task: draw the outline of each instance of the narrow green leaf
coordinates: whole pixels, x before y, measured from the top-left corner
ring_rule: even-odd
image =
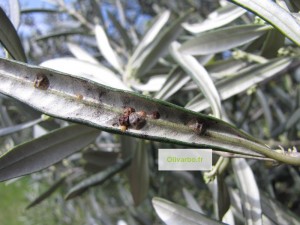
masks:
[[[280,33],[279,31],[274,29],[275,30],[272,30],[268,31],[267,37],[262,48],[261,56],[268,58],[274,58],[278,55],[278,51],[284,44],[285,36]]]
[[[126,69],[125,79],[135,78],[144,74],[157,62],[159,58],[163,56],[166,52],[171,42],[175,40],[182,31],[181,23],[186,20],[189,16],[191,12],[190,10],[183,15],[177,19],[166,29],[155,40],[143,53],[133,65],[129,64]]]
[[[232,4],[228,4],[222,7],[221,7],[215,11],[211,12],[208,16],[208,18],[200,23],[193,24],[183,23],[183,27],[188,31],[192,33],[198,33],[214,29],[225,25],[231,22],[236,19],[242,15],[247,11],[243,9]]]
[[[268,196],[263,192],[261,194],[261,200],[262,210],[264,214],[265,215],[272,221],[276,224],[285,225],[296,225],[300,224],[300,220],[299,215],[296,215],[285,206],[281,205],[280,203]]]
[[[286,68],[291,64],[292,60],[291,58],[285,58],[281,59],[275,59],[263,64],[259,64],[252,66],[250,66],[240,71],[227,79],[224,79],[216,84],[217,89],[219,92],[222,100],[225,100],[237,94],[241,93],[245,91],[251,87],[261,82],[270,78]],[[193,100],[194,104],[188,104],[186,108],[195,111],[199,112],[209,107],[209,104],[207,100],[200,96]]]
[[[271,29],[271,26],[259,25],[240,25],[238,26],[234,26],[226,28],[219,29],[203,33],[192,39],[182,44],[179,51],[185,54],[197,55],[201,55],[212,54],[220,52],[234,48],[250,42],[254,40],[259,37],[267,31]]]
[[[214,78],[220,79],[231,75],[236,73],[247,65],[247,63],[242,61],[243,60],[229,59],[227,60],[223,60],[217,61],[213,63],[206,66],[205,67],[210,75]]]
[[[64,182],[67,176],[63,176],[53,184],[51,185],[49,189],[48,189],[40,195],[29,204],[26,208],[27,209],[31,208],[37,205],[52,195]]]
[[[153,92],[157,91],[161,89],[166,79],[166,76],[164,75],[159,75],[155,76],[151,76],[147,82],[147,83],[144,84],[140,83],[136,83],[132,84],[133,89],[144,92]]]
[[[171,70],[169,74],[167,79],[163,85],[163,87],[159,89],[159,91],[155,94],[155,98],[161,99],[164,100],[168,99],[170,97],[179,90],[189,81],[190,81],[190,77],[185,75],[179,67],[176,67],[172,70]]]
[[[284,108],[290,111],[292,111],[294,110],[294,106],[292,101],[290,101],[290,94],[285,91],[280,87],[279,87],[276,85],[272,85],[271,91],[272,95],[276,98],[276,102],[277,101],[284,106]]]
[[[128,50],[131,50],[133,48],[132,41],[128,35],[128,34],[127,30],[123,27],[115,17],[114,15],[109,12],[107,12],[110,19],[121,36],[121,39],[124,43]]]
[[[1,23],[0,30],[0,41],[2,44],[13,58],[19,61],[25,62],[27,61],[25,53],[23,49],[22,44],[20,40],[16,30],[11,22],[1,7],[0,8],[0,19]]]
[[[268,131],[272,131],[273,125],[273,119],[272,112],[270,108],[270,106],[267,99],[262,90],[258,89],[257,88],[256,93],[257,99],[261,106],[263,110],[264,116],[265,119],[267,123]]]
[[[116,0],[116,6],[118,11],[118,15],[120,19],[121,25],[124,27],[126,27],[126,18],[124,9],[122,5],[122,2],[120,0]]]
[[[242,206],[242,201],[240,196],[238,190],[236,190],[232,188],[229,187],[229,192],[230,196],[231,206],[234,210],[238,216],[238,218],[244,219],[243,218],[245,217],[241,214],[243,214],[242,209],[243,211]]]
[[[95,33],[98,46],[98,47],[100,51],[104,57],[118,72],[122,74],[123,72],[123,70],[121,60],[116,53],[112,48],[109,42],[109,40],[104,30],[100,25],[96,25],[95,28]]]
[[[170,71],[168,76],[165,82],[156,94],[155,93],[155,98],[166,100],[182,88],[191,80],[190,76],[187,76],[181,68],[177,67],[176,67],[171,70]],[[209,55],[198,58],[199,63],[204,64],[206,64],[211,58]]]
[[[37,8],[25,8],[27,9],[22,9],[21,12],[22,14],[37,13],[59,13],[62,12],[56,9]]]
[[[185,188],[183,188],[183,194],[187,203],[188,207],[189,208],[193,210],[202,214],[204,214],[203,211],[199,205],[197,201],[191,193]]]
[[[256,183],[254,175],[250,167],[247,163],[245,159],[232,159],[232,164],[234,173],[237,183],[239,187],[240,194],[242,201],[242,205],[244,216],[245,216],[246,224],[251,224],[255,225],[262,224],[262,212],[260,200],[259,190]]]
[[[287,2],[284,1],[286,0],[276,0],[276,3],[281,7],[287,11],[289,12],[290,11],[288,5],[287,6]],[[290,6],[290,3],[288,3],[289,4]]]
[[[139,141],[134,149],[134,153],[130,167],[128,169],[128,177],[130,186],[130,190],[134,201],[134,204],[137,206],[141,204],[144,201],[148,194],[149,184],[149,173],[148,156],[148,152],[145,145],[146,143],[140,140]]]
[[[65,199],[68,200],[82,194],[86,191],[91,187],[96,186],[101,184],[114,175],[120,171],[121,171],[126,167],[127,167],[130,162],[131,158],[127,158],[121,162],[114,165],[110,167],[105,170],[91,176],[83,180],[72,188],[71,189],[66,195]]]
[[[17,132],[22,130],[33,126],[43,121],[45,119],[41,118],[37,118],[39,119],[36,119],[32,121],[27,122],[13,126],[2,128],[0,130],[0,137],[1,137]]]
[[[20,22],[20,5],[18,0],[9,0],[9,4],[10,14],[11,21],[15,28],[17,30],[19,26]]]
[[[164,27],[168,20],[170,16],[170,11],[165,11],[159,15],[155,18],[154,17],[154,21],[152,25],[146,33],[142,39],[139,43],[133,54],[129,60],[127,67],[130,67],[135,61],[139,59],[150,43],[152,43],[156,37],[157,37],[162,28]]]
[[[251,11],[262,18],[267,21],[279,30],[286,36],[289,38],[299,46],[300,46],[300,28],[299,24],[295,18],[291,14],[281,7],[276,4],[276,3],[272,1],[250,0],[231,0],[233,3],[237,4],[246,9]]]
[[[204,67],[193,57],[188,55],[184,55],[179,52],[178,49],[181,45],[175,42],[171,44],[170,48],[170,52],[172,56],[177,62],[191,77],[208,100],[212,109],[213,113],[216,118],[221,118],[221,103],[219,95],[217,90],[211,78]]]
[[[226,183],[225,183],[223,174],[218,172],[219,173],[213,181],[208,183],[207,185],[209,188],[212,194],[213,198],[214,214],[215,216],[218,220],[222,220],[224,216],[227,212],[228,211],[230,206],[230,202],[229,195]],[[226,158],[225,158],[225,160],[230,160]],[[224,162],[224,158],[223,160],[223,164]]]
[[[80,60],[94,64],[99,65],[101,64],[89,53],[78,45],[73,43],[68,42],[67,45],[68,48],[75,57]]]
[[[287,121],[285,126],[285,130],[289,130],[290,129],[298,123],[300,119],[300,108],[296,109]]]
[[[218,195],[217,193],[218,213],[218,217],[221,221],[222,219],[229,209],[230,207],[230,200],[226,182],[225,183],[224,174],[219,174],[216,179],[217,185],[217,189]]]
[[[62,31],[57,31],[36,37],[34,40],[35,41],[44,41],[48,39],[59,37],[66,36],[75,35],[79,35],[79,34],[83,35],[87,35],[86,31],[85,31],[80,28],[73,28],[75,29],[66,30],[66,29]]]
[[[81,149],[90,143],[99,135],[99,131],[93,128],[80,125],[72,125],[67,127],[55,130],[45,135],[33,140],[17,146],[12,149],[0,157],[0,181],[6,180],[32,173],[48,167],[58,162],[69,155]]]
[[[83,153],[83,159],[87,161],[88,163],[96,165],[105,167],[110,166],[116,163],[119,155],[120,154],[116,152],[100,151],[88,151]]]
[[[290,3],[293,7],[295,12],[296,12],[300,11],[300,2],[296,1],[290,1]]]
[[[249,135],[229,124],[216,118],[197,113],[169,103],[131,92],[110,88],[82,78],[74,77],[70,74],[66,74],[56,71],[0,58],[0,92],[17,99],[25,103],[46,114],[63,119],[93,126],[111,132],[133,136],[145,139],[168,142],[184,145],[197,147],[212,148],[215,150],[231,152],[246,155],[262,157],[266,156],[287,163],[298,165],[300,164],[300,159],[273,151],[262,143]],[[125,131],[119,127],[119,119],[122,118],[124,107],[133,107],[137,111],[144,110],[148,115],[141,127],[136,127],[135,124],[130,125]],[[159,119],[153,118],[152,113],[157,111],[160,115]],[[202,128],[200,133],[194,128],[199,126],[200,124]]]
[[[184,224],[193,225],[204,225],[202,224],[211,225],[219,225],[224,224],[220,222],[212,219],[208,217],[193,210],[188,209],[184,207],[171,202],[164,199],[155,197],[154,199],[153,197],[152,203],[157,214],[158,214],[162,221],[168,225],[180,225]]]

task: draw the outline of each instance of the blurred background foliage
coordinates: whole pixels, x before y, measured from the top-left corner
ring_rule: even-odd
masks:
[[[20,24],[16,26],[29,64],[41,65],[67,72],[72,70],[80,60],[100,67],[105,66],[118,75],[127,87],[137,92],[153,97],[159,98],[190,109],[207,114],[215,113],[204,102],[208,94],[199,90],[196,79],[206,79],[202,77],[195,78],[187,72],[168,50],[173,38],[182,44],[182,51],[195,51],[186,44],[196,37],[201,37],[202,32],[248,24],[267,24],[253,13],[237,11],[227,1],[187,0],[182,1],[150,0],[129,1],[115,0],[76,0],[72,1],[48,0],[40,4],[33,5],[20,0]],[[223,221],[233,225],[232,217],[236,224],[244,224],[247,217],[241,209],[243,198],[238,196],[237,192],[246,192],[239,183],[239,175],[235,173],[238,167],[229,167],[212,182],[207,185],[201,172],[158,172],[157,167],[157,149],[179,147],[173,144],[148,141],[101,132],[94,143],[47,169],[33,175],[0,184],[0,224],[163,224],[162,220],[168,224],[179,224],[181,216],[186,214],[185,210],[174,207],[179,212],[168,223],[160,213],[166,213],[156,208],[157,214],[152,206],[159,202],[150,203],[153,197],[160,197],[196,211],[220,221],[229,208],[231,213]],[[300,148],[300,90],[299,47],[276,29],[267,30],[250,39],[257,31],[251,28],[243,43],[229,47],[225,46],[234,38],[234,30],[219,38],[219,42],[212,47],[207,54],[190,53],[204,66],[219,93],[222,103],[221,118],[251,134],[273,148],[277,149]],[[300,172],[298,167],[283,165],[272,167],[261,161],[251,159],[247,161],[254,174],[255,179],[247,181],[250,187],[258,186],[262,211],[258,224],[300,224],[300,220],[295,216],[300,214]],[[28,128],[0,137],[0,153],[5,153],[14,146],[37,137],[55,129],[66,126],[67,122],[57,119],[39,120],[41,114],[12,98],[1,95],[0,124],[3,128],[38,120]],[[85,182],[95,174],[103,177],[97,182],[102,186],[80,189],[75,195],[72,191],[78,183]],[[278,5],[299,19],[299,5],[293,1],[276,1]],[[12,20],[14,13],[18,13],[17,1],[10,0],[0,4]],[[136,59],[132,58],[145,34],[149,34],[150,43],[144,47]],[[121,168],[117,168],[122,157],[132,155],[132,160]],[[42,196],[40,200],[46,199],[37,206],[25,210],[38,196]],[[287,66],[276,65],[284,57],[292,60]],[[152,56],[146,63],[140,62],[148,50]],[[209,224],[214,222],[204,222],[195,215],[196,224]],[[217,28],[211,25],[228,20]],[[201,24],[199,33],[193,24]],[[83,72],[90,65],[81,64]],[[101,44],[107,36],[108,45]],[[177,18],[185,18],[176,25]],[[261,78],[258,83],[252,76]],[[157,25],[159,20],[164,21],[161,26]],[[163,36],[164,32],[168,32],[169,36]],[[150,30],[156,27],[157,32]],[[207,27],[202,26],[206,21]],[[257,197],[253,192],[253,199]],[[224,17],[218,18],[221,13]],[[233,20],[227,18],[233,16]]]

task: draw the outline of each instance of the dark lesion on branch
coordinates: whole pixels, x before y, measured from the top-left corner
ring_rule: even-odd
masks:
[[[118,122],[120,130],[124,132],[129,128],[135,129],[138,130],[142,129],[146,124],[147,122],[147,118],[152,119],[159,119],[160,115],[158,111],[150,112],[152,113],[148,114],[144,111],[143,110],[139,111],[136,111],[135,108],[129,107],[125,107],[123,111],[123,113],[119,118]]]

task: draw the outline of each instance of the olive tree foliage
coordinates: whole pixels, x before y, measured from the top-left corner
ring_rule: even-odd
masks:
[[[297,149],[299,145],[300,94],[299,47],[300,43],[299,4],[295,1],[261,1],[257,0],[209,1],[102,1],[98,0],[50,1],[51,7],[26,9],[19,6],[18,1],[11,0],[8,12],[0,11],[0,40],[7,55],[0,59],[1,134],[0,180],[4,181],[40,171],[50,187],[29,203],[28,208],[34,207],[46,199],[56,199],[58,210],[54,216],[65,224],[83,223],[90,224],[114,224],[122,221],[128,224],[153,224],[162,221],[167,224],[299,224],[300,220],[294,213],[299,211],[299,172],[300,158]],[[194,171],[158,171],[158,148],[182,148],[186,147],[199,149],[210,148],[213,152],[213,170],[204,172]],[[19,36],[17,30],[24,26],[31,31]],[[44,21],[37,22],[33,16],[37,13],[44,16]]]

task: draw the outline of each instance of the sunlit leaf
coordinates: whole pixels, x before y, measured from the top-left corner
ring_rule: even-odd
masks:
[[[193,57],[188,55],[181,54],[178,50],[179,47],[180,49],[180,44],[173,42],[175,43],[172,43],[170,48],[170,52],[172,56],[182,68],[186,71],[188,75],[190,75],[193,80],[208,100],[209,102],[215,117],[220,118],[221,116],[221,103],[219,95],[217,90],[211,78],[204,67]]]
[[[162,220],[163,221],[168,225],[180,225],[184,224],[195,225],[201,225],[205,224],[210,225],[217,225],[224,224],[220,222],[212,219],[208,217],[193,210],[188,209],[184,207],[171,202],[161,198],[153,198],[152,203],[156,212]]]
[[[232,2],[237,4],[241,6],[246,9],[251,11],[262,18],[267,21],[279,30],[286,36],[296,43],[298,45],[300,45],[300,28],[299,24],[295,18],[288,12],[284,9],[276,4],[276,3],[272,1],[250,0],[231,0]]]
[[[159,91],[162,87],[164,83],[166,80],[166,76],[164,75],[160,76],[156,76],[150,77],[148,81],[144,84],[140,83],[132,84],[132,87],[137,90],[140,91],[148,92]]]
[[[170,16],[170,11],[165,11],[159,15],[155,18],[153,23],[142,39],[139,43],[132,56],[131,57],[127,66],[129,66],[139,59],[150,43],[152,43],[154,40],[156,38],[163,27],[167,22]]]
[[[15,28],[17,30],[19,26],[20,22],[20,7],[19,0],[9,0],[9,4],[10,14],[11,21]]]
[[[270,78],[286,68],[291,64],[292,60],[291,58],[284,58],[282,59],[275,59],[263,64],[259,64],[248,67],[236,73],[232,76],[217,83],[216,86],[222,100],[228,99],[228,98],[237,94],[241,93],[254,85],[259,83]],[[194,111],[201,111],[209,107],[208,101],[202,97],[198,96],[197,99],[193,99],[194,104],[189,104],[185,107]]]
[[[203,55],[216,53],[231,49],[242,45],[250,42],[261,36],[263,34],[268,30],[272,29],[270,26],[260,25],[240,25],[238,26],[234,26],[215,30],[202,33],[188,41],[182,44],[179,51],[185,54],[198,55]]]
[[[99,62],[89,53],[78,45],[73,43],[68,42],[67,45],[72,54],[78,59],[83,61],[98,65],[99,65]]]
[[[57,70],[63,72],[72,74],[76,76],[88,79],[98,83],[120,89],[128,90],[130,89],[126,86],[124,84],[117,75],[107,68],[99,64],[97,65],[73,58],[57,58],[55,59],[51,59],[43,62],[41,65],[42,66]]]
[[[207,19],[201,22],[202,23],[190,24],[184,23],[183,26],[186,30],[192,33],[198,33],[217,28],[225,25],[231,22],[236,19],[242,15],[247,11],[243,9],[232,4],[228,4],[225,6],[220,8],[213,12],[209,14]]]
[[[121,60],[117,55],[115,51],[112,48],[110,44],[107,36],[104,30],[100,25],[96,25],[95,28],[95,32],[96,38],[98,45],[99,49],[104,57],[118,72],[122,73],[123,71]]]
[[[148,48],[144,50],[141,56],[133,63],[128,65],[126,69],[126,73],[125,75],[126,79],[134,78],[142,75],[146,73],[158,60],[161,57],[166,53],[169,46],[171,42],[175,40],[182,31],[181,23],[187,19],[190,14],[191,11],[185,12],[182,16],[177,19],[166,29],[159,35],[158,35],[154,41]]]
[[[229,59],[227,60],[223,60],[217,61],[211,64],[206,66],[206,68],[208,72],[213,78],[217,78],[218,79],[223,78],[227,76],[231,76],[231,75],[236,73],[247,65],[247,63],[242,61],[242,60]]]

